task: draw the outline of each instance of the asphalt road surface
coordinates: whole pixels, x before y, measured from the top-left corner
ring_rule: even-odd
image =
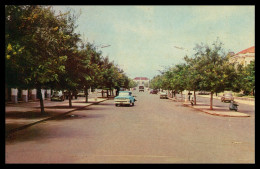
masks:
[[[111,99],[97,105],[93,105],[72,113],[60,118],[43,122],[17,132],[13,134],[11,138],[6,138],[6,163],[255,163],[255,120],[254,116],[246,117],[223,117],[206,114],[188,107],[184,107],[181,102],[176,102],[166,99],[159,99],[159,96],[141,92],[135,92],[137,101],[134,107],[116,107]],[[247,110],[254,115],[254,108],[248,106]]]

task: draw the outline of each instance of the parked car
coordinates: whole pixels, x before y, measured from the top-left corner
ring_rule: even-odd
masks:
[[[86,96],[84,91],[78,91],[77,96],[80,97],[85,97]]]
[[[221,98],[221,102],[227,102],[228,101],[229,102],[234,101],[234,97],[233,97],[232,93],[224,93],[222,97]]]
[[[161,92],[160,95],[160,99],[167,99],[168,97],[167,98],[167,93],[165,92]]]
[[[158,92],[159,91],[155,89],[151,89],[153,90],[150,90],[150,94],[157,94]]]
[[[64,101],[64,93],[63,95],[62,91],[54,91],[51,97],[51,101]]]
[[[210,93],[211,92],[204,91],[200,91],[199,90],[198,95],[209,95]]]
[[[134,96],[132,96],[132,92],[130,91],[119,91],[119,95],[114,98],[115,107],[116,106],[123,105],[134,106],[134,104],[136,100]]]
[[[65,99],[69,99],[69,91],[68,90],[64,90],[63,93]],[[77,98],[77,91],[71,91],[71,96],[72,100],[74,96],[76,100]]]

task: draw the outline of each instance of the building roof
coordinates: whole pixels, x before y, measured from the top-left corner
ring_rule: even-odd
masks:
[[[135,77],[134,80],[150,80],[146,77]]]
[[[248,48],[237,53],[238,54],[242,54],[251,53],[255,53],[255,46],[251,46],[253,47]]]

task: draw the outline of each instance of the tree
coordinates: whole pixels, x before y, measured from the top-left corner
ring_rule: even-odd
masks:
[[[129,80],[129,88],[132,88],[137,87],[138,84],[134,81],[132,80],[134,79],[128,78]]]
[[[86,102],[88,102],[88,90],[90,87],[95,88],[96,88],[100,85],[103,80],[103,78],[101,72],[102,71],[101,52],[97,52],[95,47],[94,44],[89,43],[84,43],[82,42],[81,48],[79,51],[79,57],[81,58],[81,62],[78,73],[80,74],[79,77],[79,84],[78,88],[82,90],[83,88],[86,96]]]
[[[244,67],[242,65],[238,66],[239,77],[237,83],[238,84],[240,84],[241,88],[239,89],[242,89],[244,93],[245,94],[247,95],[252,93],[252,95],[254,95],[255,85],[255,61],[252,61],[250,64]]]
[[[77,88],[79,85],[80,71],[79,67],[81,66],[81,59],[79,56],[78,47],[77,45],[80,41],[79,34],[75,33],[74,32],[74,31],[76,27],[75,23],[77,18],[78,17],[72,14],[71,15],[71,11],[67,11],[65,15],[59,15],[59,20],[65,25],[59,29],[60,36],[59,41],[60,49],[59,47],[58,54],[61,55],[66,56],[67,58],[64,65],[65,67],[63,72],[60,72],[58,81],[56,84],[55,88],[57,88],[60,90],[67,90],[66,94],[70,95],[69,96],[69,107],[72,107],[71,94],[73,93],[71,92],[76,93]]]
[[[48,87],[48,83],[55,81],[58,81],[58,75],[60,72],[64,72],[64,64],[67,58],[66,56],[60,55],[57,52],[60,46],[59,41],[60,38],[59,29],[65,26],[54,14],[50,7],[36,6],[10,6],[6,5],[6,39],[7,44],[6,49],[6,66],[7,82],[12,85],[17,85],[30,88],[36,88],[39,92],[40,89]],[[40,96],[41,112],[44,113],[44,107],[42,97],[40,91]],[[17,79],[9,77],[13,74]]]
[[[190,58],[187,56],[185,56],[184,59],[186,61],[187,65],[187,70],[188,72],[186,76],[186,89],[190,91],[193,91],[194,97],[194,103],[196,106],[196,91],[200,90],[200,85],[199,85],[202,80],[202,76],[200,74],[198,64],[195,63],[199,62],[197,60],[197,58]]]
[[[201,90],[210,91],[211,95],[210,100],[210,109],[213,109],[212,104],[213,106],[213,94],[214,92],[218,93],[223,91],[226,89],[231,89],[233,83],[237,76],[233,65],[228,62],[228,58],[223,51],[221,42],[215,41],[212,47],[210,47],[207,45],[197,45],[195,48],[196,52],[195,57],[196,61],[195,66],[199,74],[199,79],[201,80],[199,83],[199,87]]]
[[[165,82],[165,86],[169,87],[167,88],[169,89],[177,91],[181,91],[181,96],[182,94],[182,90],[183,92],[186,88],[186,81],[188,72],[187,71],[187,65],[185,64],[178,64],[171,68],[169,68],[169,71],[164,75],[166,75],[166,79],[169,79]]]
[[[150,87],[153,89],[158,89],[162,88],[162,75],[158,75],[154,77],[153,77],[150,83]]]

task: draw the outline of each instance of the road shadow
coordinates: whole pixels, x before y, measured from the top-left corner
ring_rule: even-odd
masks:
[[[83,108],[76,111],[84,111],[95,110],[93,111],[98,110],[107,110],[107,108],[99,107],[87,107]]]
[[[113,101],[112,103],[110,102],[102,102],[98,104],[101,105],[114,105]]]
[[[59,132],[58,133],[56,128],[51,128],[45,127],[47,128],[31,127],[33,128],[28,128],[28,130],[22,130],[19,132],[9,133],[11,134],[6,135],[5,140],[5,145],[16,144],[16,143],[32,141],[39,142],[37,143],[42,143],[49,142],[49,139],[58,138],[64,138],[64,140],[65,142],[67,138],[72,137],[76,137],[80,135],[82,131],[79,131],[78,129],[71,127],[66,128],[66,130],[61,130],[63,129],[58,128]],[[84,135],[87,135],[85,132]]]
[[[51,109],[76,109],[81,108],[85,106],[87,105],[82,106],[84,105],[80,106],[73,106],[72,104],[72,107],[66,106],[62,105],[64,106],[47,106],[44,108]]]
[[[25,119],[34,119],[50,117],[56,114],[57,114],[57,113],[50,111],[45,111],[45,113],[41,113],[40,110],[38,111],[28,111],[24,112],[18,111],[9,111],[9,112],[5,114],[5,118],[18,119],[24,118]]]
[[[85,101],[73,101],[73,103],[86,103]],[[92,102],[87,102],[87,103],[91,103]]]
[[[65,138],[69,137],[78,136],[80,133],[80,131],[71,127],[66,128],[66,130],[58,130],[61,132],[57,133],[55,128],[51,128],[33,127],[29,128],[28,127],[32,126],[30,124],[26,127],[23,127],[24,125],[25,124],[9,123],[5,126],[6,133],[5,131],[5,138],[6,144],[14,144],[12,143],[31,141],[43,142],[47,139],[52,138],[64,137]],[[71,113],[69,114],[68,114],[57,116],[48,120],[49,121],[62,121],[73,120],[93,118],[102,118],[106,115],[100,114],[94,114],[80,115]],[[21,130],[21,132],[13,132],[10,130],[14,130],[17,131]],[[25,129],[26,128],[28,128],[26,131],[21,129]]]
[[[5,133],[8,134],[11,130],[22,127],[23,126],[25,125],[21,123],[8,123],[6,124],[5,125]]]
[[[92,114],[82,115],[70,113],[70,114],[63,115],[55,117],[49,120],[59,120],[57,121],[66,120],[74,120],[88,118],[97,118],[104,117],[104,115],[102,114]]]

